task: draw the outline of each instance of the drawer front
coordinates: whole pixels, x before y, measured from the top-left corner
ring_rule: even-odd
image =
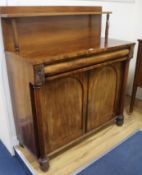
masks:
[[[115,51],[107,53],[99,54],[95,56],[85,57],[80,58],[68,61],[45,66],[44,69],[45,76],[48,78],[49,77],[54,76],[58,74],[62,74],[64,73],[73,71],[79,69],[91,66],[96,64],[103,63],[109,61],[116,61],[117,59],[124,58],[124,57],[127,58],[129,54],[129,50],[127,49],[122,49],[124,50]]]

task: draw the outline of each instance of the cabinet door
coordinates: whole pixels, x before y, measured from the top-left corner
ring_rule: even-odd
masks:
[[[123,65],[121,63],[117,63],[115,64],[106,66],[99,68],[96,69],[89,72],[88,94],[88,115],[87,130],[89,131],[98,127],[104,124],[110,120],[115,116],[117,112],[117,108],[119,100],[119,95],[121,84]]]
[[[42,88],[41,93],[41,110],[43,125],[44,137],[46,145],[46,153],[47,153],[51,152],[75,139],[79,137],[83,134],[84,126],[85,128],[84,123],[83,121],[85,116],[86,111],[86,103],[85,105],[86,97],[86,79],[84,74],[80,74],[80,75],[72,77],[62,78],[64,79],[59,79],[47,82]]]

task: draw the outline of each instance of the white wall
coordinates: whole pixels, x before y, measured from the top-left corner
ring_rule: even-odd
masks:
[[[0,139],[7,147],[11,154],[13,154],[13,145],[18,142],[17,141],[16,137],[15,128],[13,120],[13,115],[11,107],[11,103],[10,99],[8,83],[7,79],[7,75],[5,61],[4,50],[3,46],[2,37],[1,20],[0,22]],[[0,6],[3,6],[7,4],[6,0],[0,0]]]
[[[113,13],[110,20],[110,37],[125,40],[131,41],[135,41],[139,38],[142,38],[142,23],[140,23],[140,22],[142,15],[141,8],[142,10],[142,0],[135,0],[135,3],[118,2],[114,2],[116,3],[110,1],[106,2],[101,2],[93,0],[91,1],[85,1],[71,0],[73,1],[65,0],[41,0],[25,0],[21,1],[17,0],[0,0],[0,3],[4,5],[6,4],[9,5],[63,5],[74,5],[91,6],[100,5],[104,7],[104,10],[109,10],[113,12]],[[12,117],[11,106],[9,102],[9,94],[8,87],[7,83],[4,83],[4,78],[6,82],[5,64],[4,60],[3,49],[1,49],[0,52],[0,60],[3,60],[3,64],[1,63],[0,71],[3,71],[0,76],[0,109],[3,108],[3,112],[0,111],[0,124],[2,120],[3,126],[1,123],[0,128],[0,137],[5,143],[11,151],[11,145],[13,144],[13,140],[15,140],[15,129],[13,125],[13,121]],[[135,60],[134,58],[131,62],[129,76],[128,87],[128,91],[130,94],[133,79],[135,64]],[[142,96],[142,91],[138,93],[138,97]],[[2,48],[2,43],[0,38],[0,48]],[[135,51],[135,57],[136,55],[136,49]]]
[[[15,129],[14,125],[12,112],[11,108],[11,104],[10,99],[9,90],[7,78],[7,74],[6,70],[5,59],[3,46],[2,39],[0,39],[0,138],[7,147],[12,154],[13,154],[13,150],[12,148],[15,141],[17,142],[16,138]],[[0,28],[0,38],[2,38],[1,33],[1,25]]]
[[[7,2],[6,0],[0,0],[0,6],[4,6],[8,3]]]

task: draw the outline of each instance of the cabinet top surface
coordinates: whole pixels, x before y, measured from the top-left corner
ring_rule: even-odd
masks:
[[[91,7],[75,6],[43,6],[37,7],[39,6],[23,7],[25,6],[18,7],[15,6],[11,7],[0,7],[0,16],[4,18],[22,17],[26,17],[43,16],[53,16],[76,15],[84,15],[91,14],[98,15],[110,13],[112,12],[102,12],[102,7],[100,6]]]
[[[77,43],[77,44],[80,43],[80,45],[78,45],[69,50],[65,48],[64,51],[65,52],[58,50],[48,50],[47,48],[47,53],[32,53],[25,55],[18,53],[21,57],[21,59],[23,59],[28,62],[34,65],[38,64],[51,63],[65,60],[69,60],[69,59],[94,55],[111,51],[128,48],[133,45],[135,45],[135,43],[126,41],[117,40],[113,39],[109,39],[106,45],[105,40],[104,38],[101,38],[100,43],[99,45],[94,47],[93,42],[95,42],[96,41],[92,39],[94,38],[83,38],[85,39]],[[74,45],[76,44],[75,42]]]

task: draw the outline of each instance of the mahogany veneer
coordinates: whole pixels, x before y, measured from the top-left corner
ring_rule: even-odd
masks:
[[[109,16],[110,12],[105,12],[107,15],[105,39],[101,39],[101,20],[103,12],[101,7],[1,7],[0,11],[2,19],[2,24],[7,66],[14,114],[17,131],[17,135],[21,145],[25,146],[36,156],[40,163],[43,170],[48,170],[48,158],[52,157],[80,141],[91,134],[115,120],[118,125],[123,125],[123,118],[124,99],[130,58],[132,58],[133,54],[134,43],[108,39],[109,25]]]

